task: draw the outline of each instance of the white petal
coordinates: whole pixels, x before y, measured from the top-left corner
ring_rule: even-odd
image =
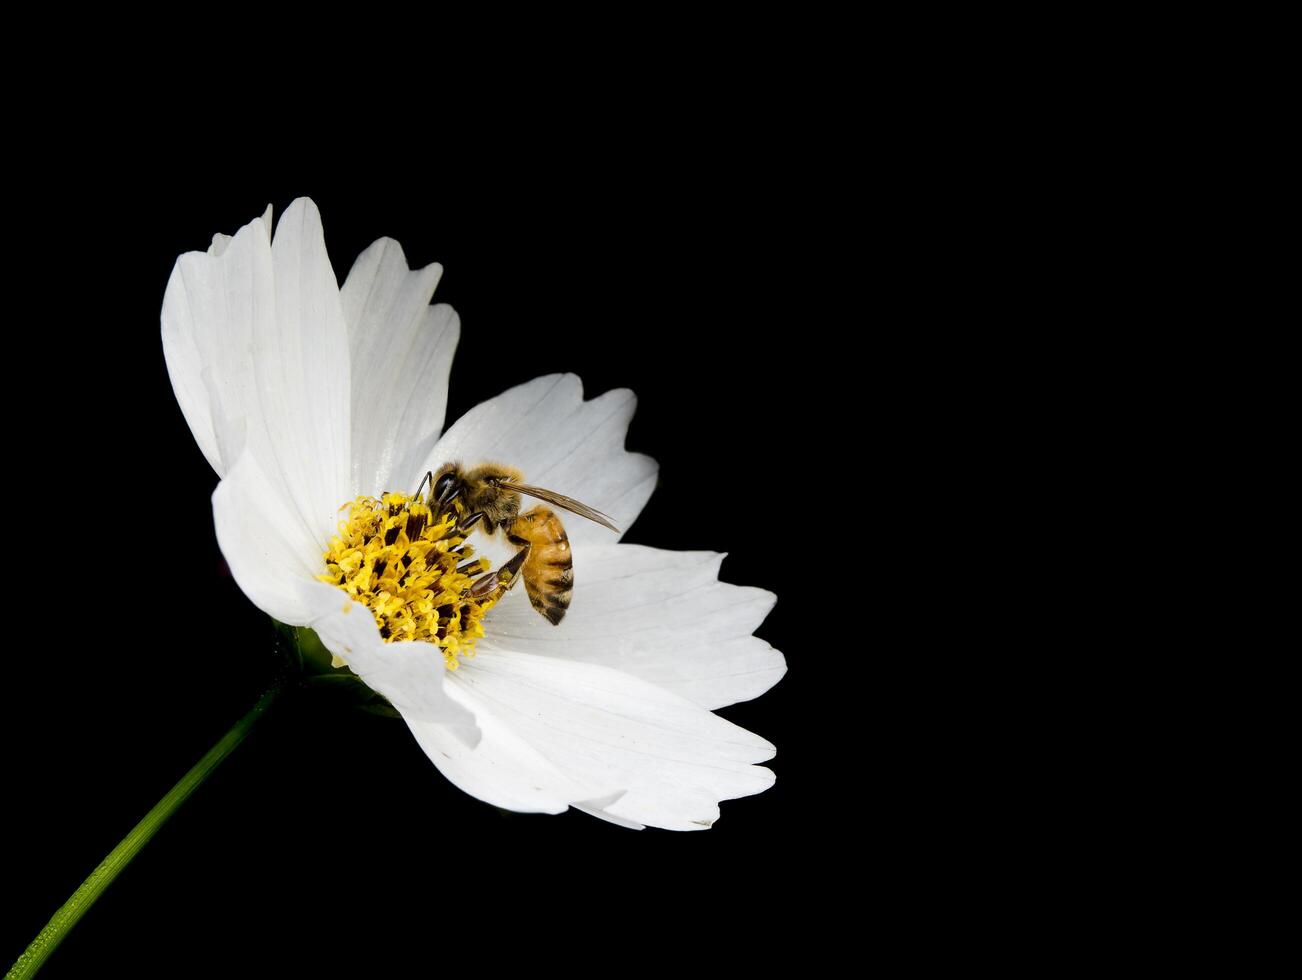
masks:
[[[212,494],[217,541],[237,584],[257,607],[284,623],[305,626],[310,616],[301,594],[301,585],[324,571],[324,544],[313,539],[290,509],[279,490],[270,482],[254,453],[244,453]]]
[[[233,240],[232,236],[217,233],[213,235],[208,252],[209,256],[220,257]],[[261,217],[261,230],[269,245],[271,240],[271,230],[273,223],[273,207],[269,204]]]
[[[774,783],[771,771],[751,764],[773,757],[771,744],[677,695],[610,668],[500,650],[484,650],[450,675],[450,687],[472,699],[486,736],[478,751],[463,758],[465,766],[475,766],[477,754],[502,731],[536,751],[569,779],[601,791],[570,800],[622,820],[677,830],[704,829],[718,818],[718,801],[759,793]],[[485,785],[496,786],[496,770],[482,765],[474,774]],[[622,790],[626,792],[611,804],[597,798]]]
[[[253,381],[252,336],[273,330],[275,319],[274,282],[270,237],[270,207],[265,215],[240,229],[234,237],[216,236],[209,252],[187,252],[177,259],[167,285],[161,316],[164,354],[177,400],[200,448],[219,476],[224,476],[243,449],[247,418],[258,417],[257,394]]]
[[[752,634],[770,611],[777,597],[764,590],[718,582],[717,577],[723,555],[707,552],[676,552],[625,544],[576,548],[573,555],[575,580],[573,600],[565,619],[556,627],[539,615],[524,597],[511,596],[488,612],[486,645],[612,667],[663,687],[710,709],[757,697],[775,684],[787,670],[783,655]]]
[[[253,353],[261,416],[249,422],[249,447],[260,453],[267,476],[282,487],[288,501],[299,511],[305,525],[323,544],[336,527],[338,507],[354,495],[350,485],[350,402],[348,342],[336,280],[326,252],[319,211],[309,199],[297,199],[279,220],[272,245],[276,309],[274,329],[253,335]]]
[[[165,356],[178,400],[202,451],[219,475],[226,475],[246,448],[257,455],[264,475],[291,506],[295,519],[322,544],[333,530],[338,506],[353,495],[350,489],[348,347],[337,285],[326,254],[319,215],[312,202],[300,198],[282,216],[273,241],[269,230],[270,210],[225,241],[219,236],[208,253],[189,252],[178,259],[166,290],[161,318]]]
[[[521,469],[526,482],[572,497],[611,516],[621,531],[626,531],[642,509],[654,488],[658,464],[648,456],[626,452],[623,448],[626,431],[636,405],[635,395],[626,389],[612,390],[591,401],[583,401],[581,381],[574,375],[551,375],[517,386],[475,407],[456,422],[439,441],[426,468],[437,469],[442,463],[455,460],[469,465],[490,460]],[[572,542],[612,543],[618,539],[614,532],[571,514],[562,519]]]
[[[473,714],[450,697],[445,689],[446,662],[442,652],[432,644],[420,642],[384,642],[369,610],[335,587],[321,582],[307,582],[302,587],[303,600],[309,610],[309,625],[317,632],[326,648],[347,662],[350,669],[372,689],[390,701],[412,728],[434,726],[462,744],[472,746],[478,742],[479,734]]]
[[[446,778],[463,791],[495,806],[517,811],[555,813],[563,812],[572,802],[598,796],[601,792],[582,782],[570,779],[535,748],[517,734],[476,694],[455,683],[455,677],[466,670],[464,663],[454,674],[448,689],[453,699],[473,712],[483,737],[472,749],[459,739],[446,726],[408,721],[409,726],[424,751]]]
[[[645,825],[629,819],[613,815],[607,808],[611,806],[625,795],[624,791],[601,799],[573,804],[575,809],[611,823],[630,829],[640,830],[645,829]]]
[[[379,494],[387,489],[413,491],[423,471],[418,472],[442,431],[448,392],[448,375],[460,331],[458,315],[448,305],[428,305],[443,270],[437,263],[415,271],[409,269],[400,245],[392,239],[380,239],[357,258],[340,293],[349,334],[352,378],[352,485],[357,492]]]

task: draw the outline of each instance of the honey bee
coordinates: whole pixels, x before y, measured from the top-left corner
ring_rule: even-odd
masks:
[[[617,532],[617,528],[607,515],[554,491],[524,484],[520,470],[492,463],[464,469],[459,463],[448,463],[425,477],[417,491],[418,498],[427,481],[430,487],[428,503],[433,512],[444,515],[459,501],[464,516],[458,521],[457,532],[465,536],[481,521],[487,534],[504,531],[508,542],[522,549],[500,568],[475,581],[468,593],[478,600],[506,592],[522,575],[529,601],[537,611],[555,626],[562,620],[571,603],[574,580],[572,554],[565,529],[559,517],[549,507],[537,506],[521,514],[521,494],[533,497],[586,518]]]

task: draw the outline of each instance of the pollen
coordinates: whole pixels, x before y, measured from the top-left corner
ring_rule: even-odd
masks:
[[[326,572],[317,578],[340,588],[371,611],[384,641],[427,641],[441,648],[449,669],[456,669],[460,658],[473,656],[476,640],[484,635],[482,618],[501,592],[482,598],[471,597],[472,577],[488,570],[486,559],[472,560],[473,551],[457,528],[457,511],[436,515],[422,500],[399,493],[386,493],[379,499],[363,496],[342,507],[348,511],[324,555]]]

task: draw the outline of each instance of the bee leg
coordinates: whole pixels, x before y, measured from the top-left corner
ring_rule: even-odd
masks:
[[[463,519],[457,527],[457,533],[464,536],[470,532],[485,516],[482,512],[477,511]]]
[[[489,598],[498,599],[516,583],[531,548],[527,546],[496,570],[486,574],[474,582],[468,593],[470,597],[481,601]]]
[[[498,569],[498,573],[505,585],[505,590],[512,588],[518,579],[529,553],[530,548],[526,546]]]

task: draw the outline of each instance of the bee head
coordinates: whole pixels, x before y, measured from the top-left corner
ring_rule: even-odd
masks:
[[[455,463],[449,463],[441,467],[434,479],[431,486],[431,504],[440,507],[447,504],[463,493],[464,489],[464,478],[460,467]]]

